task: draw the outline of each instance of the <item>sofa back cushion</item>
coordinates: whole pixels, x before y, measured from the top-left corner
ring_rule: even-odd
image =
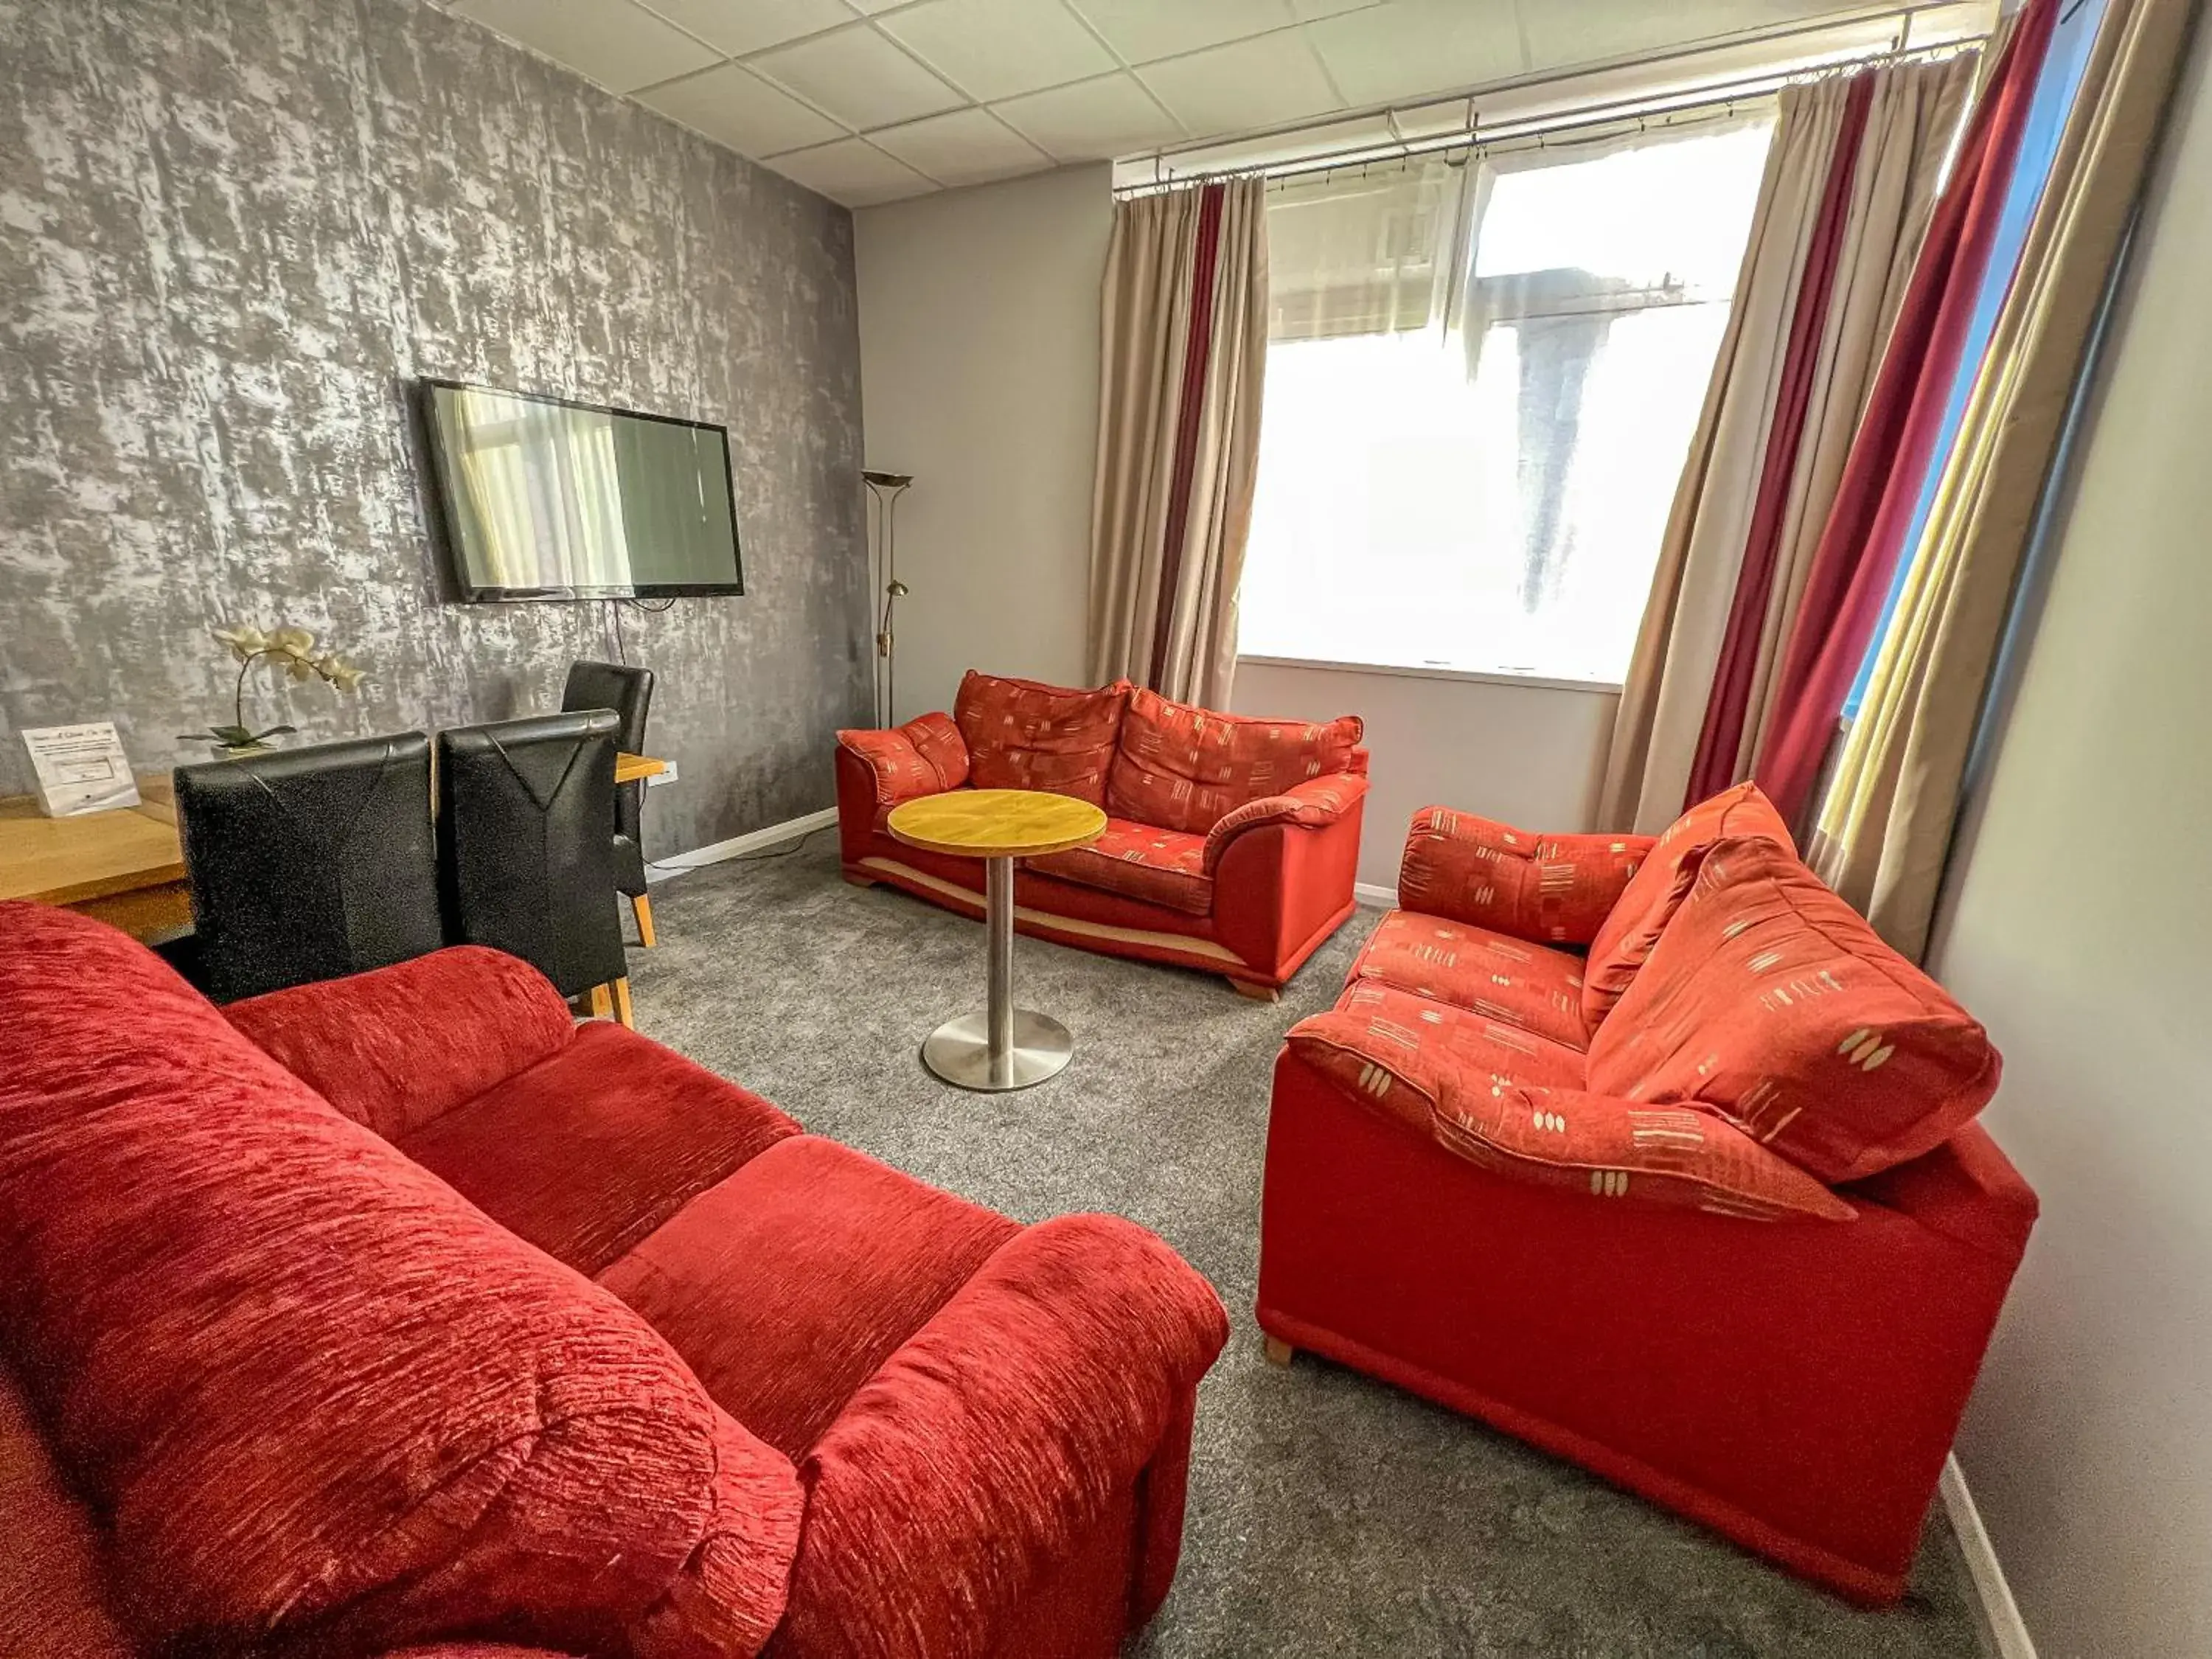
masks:
[[[1984,1030],[1929,977],[1886,945],[1866,922],[1778,842],[1758,837],[1715,842],[1702,856],[1692,889],[1628,990],[1594,1037],[1589,1056],[1589,1087],[1603,1093],[1658,1103],[1697,1102],[1722,1113],[1764,1145],[1830,1184],[1853,1182],[1929,1152],[1979,1111],[1996,1087],[2001,1063]]]
[[[1606,1018],[1635,978],[1664,928],[1689,891],[1700,860],[1712,843],[1729,836],[1768,836],[1794,856],[1796,850],[1783,817],[1754,783],[1745,781],[1689,809],[1657,838],[1590,941],[1584,980],[1583,1014],[1593,1030]]]
[[[779,1618],[803,1503],[791,1465],[718,1410],[665,1340],[611,1295],[515,1238],[264,1054],[145,948],[89,919],[35,906],[0,904],[0,1026],[10,1033],[10,1061],[0,1073],[0,1282],[8,1339],[64,1467],[105,1522],[134,1623],[155,1647],[222,1652],[255,1643],[347,1652],[488,1628],[580,1650],[754,1652]]]
[[[955,700],[954,719],[969,753],[969,780],[975,787],[1031,789],[1068,795],[1103,805],[1108,773],[1132,688],[1122,679],[1093,690],[1074,690],[969,671],[963,678]]]
[[[1225,814],[1255,799],[1277,795],[1304,780],[1364,768],[1364,756],[1355,758],[1364,729],[1358,716],[1344,716],[1322,723],[1253,718],[1213,712],[1139,689],[1132,696],[1107,783],[1106,809],[1116,817],[1189,834],[1205,834]]]

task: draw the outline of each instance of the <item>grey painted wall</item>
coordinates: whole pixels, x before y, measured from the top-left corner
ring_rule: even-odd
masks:
[[[319,737],[461,723],[553,708],[568,661],[611,647],[605,605],[444,605],[409,397],[415,376],[443,375],[709,420],[730,426],[749,593],[622,617],[631,656],[659,672],[651,747],[680,763],[681,781],[649,796],[648,852],[693,848],[830,803],[830,732],[865,720],[870,701],[853,235],[847,211],[419,0],[0,0],[0,793],[29,787],[18,727],[113,716],[141,770],[197,754],[172,738],[228,715],[229,675],[206,630],[222,623],[293,622],[327,635],[373,675],[358,700],[316,686],[262,693],[257,708]]]

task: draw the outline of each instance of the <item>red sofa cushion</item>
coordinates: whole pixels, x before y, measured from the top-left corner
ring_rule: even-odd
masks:
[[[1658,837],[1590,942],[1584,987],[1584,1018],[1593,1031],[1607,1018],[1632,982],[1677,908],[1687,896],[1700,860],[1713,843],[1728,836],[1769,837],[1794,856],[1796,850],[1785,822],[1755,783],[1744,782],[1692,807]]]
[[[1403,909],[1389,912],[1370,936],[1348,972],[1347,981],[1372,980],[1454,1006],[1582,1052],[1589,1045],[1581,1011],[1583,959],[1524,939],[1425,913]]]
[[[955,700],[954,718],[969,757],[969,781],[978,788],[1021,788],[1066,794],[1103,805],[1108,773],[1129,696],[1129,684],[1120,680],[1094,690],[1073,690],[969,671],[961,683]]]
[[[1131,696],[1107,782],[1106,808],[1118,817],[1202,836],[1226,814],[1250,801],[1278,794],[1306,780],[1350,770],[1364,728],[1357,716],[1345,716],[1321,724],[1231,715],[1168,700],[1140,688]]]
[[[597,1274],[702,1193],[800,1127],[775,1106],[670,1050],[609,1021],[587,1024],[566,1048],[396,1142],[402,1152],[445,1180],[501,1224],[581,1273]]]
[[[392,1140],[568,1047],[576,1024],[565,1002],[543,973],[513,956],[480,945],[459,945],[369,972],[282,990],[232,1003],[224,1011],[229,1022],[347,1116]]]
[[[1421,808],[1413,818],[1401,860],[1397,896],[1406,908],[1529,939],[1566,944],[1588,944],[1613,909],[1652,844],[1652,837],[1631,835],[1537,835],[1447,806]]]
[[[1723,1113],[1772,1150],[1832,1185],[1874,1174],[1932,1151],[1977,1114],[1996,1090],[2001,1063],[1983,1028],[1926,975],[1882,942],[1869,926],[1778,842],[1762,837],[1717,842],[1704,854],[1692,890],[1610,1018],[1595,1033],[1589,1059],[1591,1088],[1650,1103],[1701,1102]]]
[[[1204,863],[1207,838],[1116,817],[1109,817],[1105,832],[1092,844],[1025,860],[1029,867],[1071,881],[1201,916],[1212,911],[1214,883]]]
[[[778,1621],[804,1499],[790,1464],[719,1411],[664,1340],[616,1298],[522,1243],[266,1056],[142,945],[85,917],[20,903],[0,907],[0,1020],[12,1047],[0,1080],[0,1213],[5,1213],[10,1340],[64,1465],[106,1517],[140,1632],[154,1643],[217,1652],[262,1643],[350,1653],[459,1630],[498,1629],[554,1646],[628,1644],[644,1655],[757,1651]]]
[[[599,1278],[667,1338],[720,1405],[788,1457],[800,1458],[885,1359],[948,1300],[994,1250],[1020,1231],[1016,1223],[820,1137],[803,1135],[781,1143],[697,1199]]]
[[[1513,1179],[1604,1198],[1623,1198],[1762,1220],[1803,1218],[1847,1221],[1855,1213],[1814,1180],[1717,1116],[1687,1107],[1655,1107],[1567,1087],[1530,1085],[1512,1075],[1519,1060],[1500,1044],[1496,1024],[1462,1010],[1389,991],[1370,982],[1347,993],[1336,1009],[1302,1022],[1288,1034],[1291,1049],[1348,1091],[1424,1132],[1469,1163]],[[1568,1068],[1556,1053],[1548,1062],[1555,1073]],[[1408,1002],[1425,1004],[1408,1018]]]

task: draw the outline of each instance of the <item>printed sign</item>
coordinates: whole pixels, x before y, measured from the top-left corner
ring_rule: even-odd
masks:
[[[28,750],[41,805],[47,816],[56,817],[137,806],[141,798],[114,723],[97,722],[50,728],[26,729],[21,734]]]

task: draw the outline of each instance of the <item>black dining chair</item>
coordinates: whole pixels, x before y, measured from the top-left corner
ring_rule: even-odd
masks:
[[[437,950],[445,944],[430,810],[430,750],[425,733],[413,733],[334,742],[180,767],[173,773],[174,804],[194,921],[186,949],[168,953],[214,1000],[226,1001],[385,966]]]
[[[593,1013],[613,1012],[625,1026],[632,1023],[622,932],[616,908],[612,840],[608,833],[619,719],[605,709],[546,715],[443,731],[437,738],[437,862],[455,938],[500,949],[538,966],[566,998],[590,993]]]
[[[617,744],[621,751],[644,754],[647,723],[654,678],[651,669],[580,659],[572,664],[565,683],[561,708],[566,713],[602,708],[613,710],[618,717]],[[641,945],[652,949],[657,942],[641,847],[641,808],[647,784],[639,780],[617,786],[614,830],[614,878],[616,889],[629,899]]]

